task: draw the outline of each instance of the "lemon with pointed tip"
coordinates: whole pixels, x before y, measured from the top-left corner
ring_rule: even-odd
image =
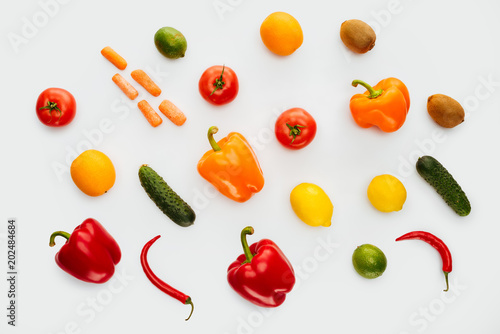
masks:
[[[388,174],[383,174],[373,178],[367,189],[367,195],[372,205],[378,210],[382,212],[388,212],[399,211],[402,209],[407,197],[406,189],[400,180],[393,176]]]
[[[323,226],[327,227],[331,225],[331,223],[333,212],[333,205],[329,197],[321,187],[311,183],[301,183],[293,189],[290,195],[290,200],[292,208],[297,216],[306,224],[312,226]]]

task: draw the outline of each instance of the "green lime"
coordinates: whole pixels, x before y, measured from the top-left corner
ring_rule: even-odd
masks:
[[[368,244],[364,244],[357,247],[353,254],[352,259],[353,265],[358,274],[365,278],[369,279],[373,279],[378,277],[382,275],[386,268],[387,264],[387,258],[381,250],[375,246]]]
[[[173,59],[184,57],[187,47],[187,43],[185,38],[183,34],[177,30],[171,27],[162,27],[155,33],[154,40],[156,47],[161,54],[168,58]]]

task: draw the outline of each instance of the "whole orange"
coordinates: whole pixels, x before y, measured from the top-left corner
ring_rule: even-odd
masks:
[[[96,150],[88,150],[81,153],[72,163],[70,169],[71,176],[76,186],[84,193],[90,196],[99,196],[105,193],[114,185],[116,177],[114,166],[108,156],[101,152]]]
[[[292,15],[282,12],[274,12],[265,19],[261,25],[260,30],[260,34],[263,42],[268,49],[277,55],[286,56],[291,54],[297,50],[303,43],[303,33],[299,23]]]

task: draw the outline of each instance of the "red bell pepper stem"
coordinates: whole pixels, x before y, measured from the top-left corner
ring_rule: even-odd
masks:
[[[213,135],[217,133],[218,132],[218,128],[215,126],[211,126],[208,131],[207,137],[208,137],[209,142],[215,152],[220,151],[222,150],[213,137]]]
[[[146,276],[151,282],[154,285],[163,292],[185,304],[189,304],[192,308],[190,313],[186,321],[189,320],[194,310],[194,304],[189,296],[177,290],[163,281],[158,277],[154,273],[150,267],[147,260],[147,256],[149,249],[154,242],[162,236],[158,235],[145,244],[142,250],[140,258],[144,273],[146,274]]]
[[[377,98],[379,96],[383,93],[383,90],[381,89],[378,90],[374,90],[372,86],[371,86],[367,83],[361,80],[353,80],[352,85],[352,86],[357,87],[358,84],[362,85],[364,87],[368,90],[369,93],[368,98],[373,99],[373,98]]]
[[[415,232],[410,232],[396,239],[396,241],[416,239],[421,240],[429,244],[437,250],[441,256],[443,265],[442,269],[444,273],[446,282],[446,287],[445,292],[449,290],[448,274],[452,271],[452,259],[451,254],[448,248],[444,242],[440,239],[434,235],[428,232],[422,231],[413,231]]]
[[[246,239],[246,235],[251,235],[255,232],[254,231],[253,227],[249,226],[247,226],[242,230],[241,235],[241,241],[244,253],[246,259],[242,264],[246,263],[250,263],[253,257],[253,256],[252,252],[251,252]]]
[[[67,241],[70,238],[71,234],[63,231],[55,231],[50,237],[49,246],[52,247],[55,245],[55,237],[60,236],[64,237]]]

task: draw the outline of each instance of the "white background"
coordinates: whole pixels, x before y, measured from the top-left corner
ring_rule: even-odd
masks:
[[[45,15],[39,1],[2,1],[1,22],[2,117],[0,122],[1,146],[1,263],[6,262],[6,222],[11,216],[18,219],[18,328],[6,326],[6,280],[0,284],[1,333],[225,333],[315,332],[320,333],[499,333],[499,323],[498,208],[500,95],[499,1],[404,0],[322,1],[207,0],[203,1],[72,1],[49,8],[52,16]],[[249,243],[268,237],[277,243],[295,266],[298,283],[283,305],[269,312],[242,299],[226,283],[226,268],[241,252],[239,231],[249,224],[256,230]],[[197,161],[209,147],[205,133],[211,124],[220,127],[216,139],[236,130],[251,140],[267,180],[263,190],[243,205],[219,195],[196,171]],[[123,255],[115,277],[103,286],[81,282],[59,269],[53,259],[63,240],[52,249],[47,244],[53,230],[71,231],[89,216],[98,219],[119,242]],[[373,84],[392,75],[408,85],[412,103],[405,126],[390,135],[375,129],[360,129],[351,118],[348,103],[351,96],[364,90],[350,86],[352,79],[361,79]],[[89,144],[109,156],[118,172],[115,185],[106,195],[92,199],[76,189],[67,170],[76,153],[85,148]],[[148,163],[197,211],[196,223],[187,229],[176,226],[158,210],[142,190],[137,175],[140,164]],[[426,153],[438,158],[458,180],[473,204],[469,217],[458,217],[413,169],[417,157]],[[328,193],[335,207],[331,228],[315,228],[305,225],[294,214],[289,203],[289,192],[300,182],[317,183]],[[260,40],[259,27],[265,17],[275,11],[285,11],[296,17],[304,30],[304,44],[290,57],[277,57],[266,49]],[[319,128],[314,142],[302,151],[287,151],[273,138],[273,125],[278,113],[292,107],[303,107],[315,117]],[[238,98],[223,108],[211,106],[200,97],[197,88],[198,78],[207,67],[222,63],[235,69],[241,83]],[[78,103],[77,116],[69,126],[57,129],[46,127],[37,120],[34,106],[39,93],[49,87],[62,87],[73,93]],[[131,104],[110,79],[118,71],[99,54],[107,44],[119,52],[130,64],[121,74],[131,82],[130,71],[140,68],[151,74],[164,92],[154,99],[139,86],[140,97]],[[386,214],[374,210],[365,194],[371,178],[385,172],[396,176],[403,182],[409,195],[402,211]],[[192,296],[196,308],[191,321],[183,321],[190,309],[156,289],[143,274],[138,257],[144,244],[158,234],[163,235],[150,250],[150,262],[159,277]],[[354,55],[341,44],[338,31],[342,21],[353,18],[363,19],[377,31],[376,48],[364,55]],[[442,129],[431,120],[426,111],[427,96],[440,92],[458,100],[468,112],[464,123],[453,129]],[[357,244],[372,243],[384,251],[389,261],[385,274],[376,280],[363,280],[353,269],[350,258]],[[413,230],[428,230],[445,240],[453,255],[452,289],[445,294],[439,254],[427,244],[418,241],[394,242],[394,238]],[[181,128],[164,119],[163,125],[152,129],[134,104],[145,97],[155,108],[166,97],[186,112],[188,120]],[[187,37],[188,47],[185,58],[171,61],[158,54],[153,42],[154,33],[162,26],[174,26]],[[34,21],[41,26],[23,37],[23,26]],[[26,40],[15,48],[9,40],[15,34]],[[112,122],[106,134],[99,130],[101,122]],[[226,4],[226,12],[216,10],[216,4]]]

